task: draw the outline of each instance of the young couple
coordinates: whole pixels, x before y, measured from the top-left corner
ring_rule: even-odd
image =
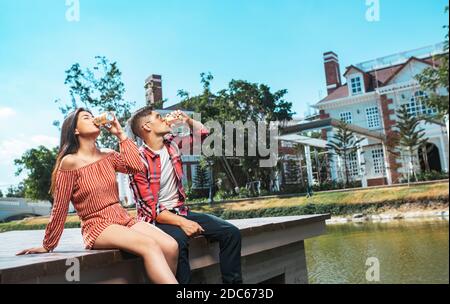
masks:
[[[188,239],[200,234],[209,239],[218,241],[220,249],[220,266],[223,283],[242,283],[240,257],[241,241],[240,232],[236,227],[221,219],[210,215],[191,212],[184,203],[186,196],[182,186],[182,167],[179,144],[187,142],[191,144],[196,131],[204,138],[208,133],[201,123],[193,120],[180,110],[174,113],[183,123],[189,124],[192,132],[187,141],[173,136],[170,127],[158,112],[154,111],[149,107],[145,107],[135,112],[130,121],[133,133],[145,142],[139,149],[134,142],[126,136],[117,119],[107,129],[119,139],[120,152],[99,150],[95,143],[101,131],[94,123],[94,118],[90,111],[80,108],[69,115],[64,121],[61,132],[60,148],[52,178],[51,191],[54,201],[49,223],[46,228],[43,246],[20,251],[17,255],[28,254],[48,253],[56,248],[62,233],[70,201],[81,220],[83,238],[87,249],[119,249],[142,257],[148,277],[154,283],[189,283],[191,278],[188,250]],[[129,174],[132,187],[136,201],[138,219],[133,219],[120,204],[116,179],[116,172]]]

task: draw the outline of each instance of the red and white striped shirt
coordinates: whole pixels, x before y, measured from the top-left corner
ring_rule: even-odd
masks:
[[[136,222],[119,203],[119,195],[116,177],[116,172],[128,174],[134,174],[143,170],[144,166],[140,158],[138,148],[132,140],[127,139],[119,143],[120,152],[111,152],[102,159],[78,169],[70,170],[59,169],[57,173],[54,196],[54,202],[49,223],[46,228],[45,237],[42,245],[50,252],[56,247],[63,231],[70,200],[81,220],[82,234],[87,249],[91,249],[96,239],[106,227],[112,224],[117,224],[125,226],[131,226]]]

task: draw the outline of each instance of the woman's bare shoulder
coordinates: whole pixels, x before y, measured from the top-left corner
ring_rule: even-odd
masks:
[[[60,168],[60,169],[65,170],[73,170],[79,167],[80,162],[75,155],[71,154],[64,156],[61,161]]]

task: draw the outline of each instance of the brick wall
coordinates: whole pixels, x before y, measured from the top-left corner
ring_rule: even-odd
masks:
[[[389,109],[389,105],[393,105],[393,100],[388,98],[387,95],[381,95],[380,97],[381,109],[382,113],[381,113],[384,125],[384,132],[388,140],[392,140],[393,138],[397,136],[397,132],[394,131],[393,128],[395,126],[396,122],[389,117],[395,113],[394,109]],[[390,170],[391,171],[392,183],[398,183],[401,176],[398,171],[400,166],[397,162],[397,156],[392,153],[388,151],[388,158]],[[388,145],[389,147],[389,142]]]

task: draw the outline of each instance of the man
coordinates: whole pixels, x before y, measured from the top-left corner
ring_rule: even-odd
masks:
[[[180,147],[192,146],[195,136],[200,136],[202,141],[210,132],[199,122],[192,119],[182,111],[173,111],[170,116],[182,123],[189,125],[191,132],[190,136],[182,138],[174,136],[169,123],[150,107],[144,107],[133,114],[130,123],[134,135],[140,137],[144,143],[140,148],[141,156],[146,168],[143,172],[130,177],[130,185],[133,190],[137,208],[138,216],[140,220],[152,223],[170,235],[179,243],[179,257],[176,277],[181,284],[190,284],[191,274],[189,262],[188,242],[190,238],[202,234],[208,239],[218,241],[220,248],[220,266],[223,283],[242,283],[240,256],[241,256],[241,237],[239,229],[226,221],[211,215],[191,212],[185,204],[186,195],[182,185],[182,177],[183,173],[180,152]]]

